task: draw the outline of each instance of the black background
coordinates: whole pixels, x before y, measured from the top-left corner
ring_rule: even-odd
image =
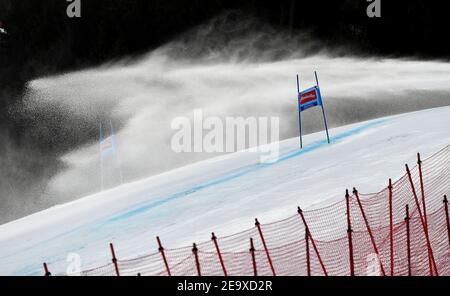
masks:
[[[76,295],[87,293],[96,293],[110,295],[122,295],[142,293],[172,295],[304,295],[361,295],[370,292],[374,295],[378,295],[395,291],[406,294],[439,293],[447,288],[448,280],[444,277],[437,278],[425,277],[330,277],[233,277],[226,278],[216,277],[125,277],[118,278],[108,277],[11,277],[0,279],[3,289],[7,291],[16,292],[34,293],[38,290],[50,295],[62,293]],[[221,286],[222,280],[233,281],[247,281],[251,280],[262,281],[272,281],[273,291],[223,291],[215,289],[206,294],[202,292],[179,292],[177,288],[179,283],[186,281],[193,283],[198,282],[205,282]]]
[[[281,29],[287,29],[293,32],[307,31],[325,44],[336,45],[351,45],[360,50],[360,54],[391,56],[410,56],[446,59],[450,58],[450,48],[445,44],[449,27],[448,6],[445,1],[382,1],[382,18],[367,18],[366,9],[369,3],[365,0],[315,1],[275,0],[190,0],[82,0],[82,18],[67,18],[66,8],[69,3],[64,0],[0,0],[0,19],[10,34],[2,40],[0,60],[0,131],[6,129],[11,137],[19,142],[27,128],[26,124],[16,122],[8,115],[7,108],[13,102],[19,100],[22,88],[26,81],[39,76],[95,65],[121,56],[143,53],[166,42],[187,30],[223,12],[232,10],[242,12],[241,17],[254,16]]]
[[[143,54],[181,35],[188,30],[221,14],[232,11],[237,18],[256,18],[278,30],[290,31],[293,36],[307,31],[314,40],[319,40],[324,47],[350,46],[353,54],[370,57],[379,56],[410,57],[449,60],[450,49],[447,45],[448,33],[450,26],[448,1],[421,1],[381,0],[381,18],[369,18],[365,12],[369,3],[365,0],[306,1],[282,0],[82,0],[82,18],[68,18],[65,11],[69,3],[65,0],[0,0],[0,20],[9,34],[0,40],[0,141],[7,136],[10,147],[18,153],[13,155],[6,153],[5,143],[0,143],[0,166],[4,169],[4,163],[21,163],[21,168],[8,173],[9,180],[0,180],[0,190],[12,179],[17,187],[29,187],[30,179],[45,179],[56,171],[59,164],[55,157],[89,139],[83,139],[78,143],[56,141],[52,135],[46,137],[34,137],[36,121],[28,121],[13,115],[9,112],[11,106],[21,100],[26,82],[36,77],[89,67],[127,56]],[[93,137],[97,136],[94,130]]]

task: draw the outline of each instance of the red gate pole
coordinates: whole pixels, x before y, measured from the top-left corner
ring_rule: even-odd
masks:
[[[311,276],[311,270],[310,255],[309,238],[308,230],[305,226],[305,238],[306,250],[306,254],[307,272],[307,276]]]
[[[325,276],[328,276],[328,274],[323,261],[317,247],[315,242],[312,236],[308,225],[304,216],[303,212],[299,206],[298,209],[298,213],[304,225],[310,240],[311,240],[312,245],[316,255],[318,259]]]
[[[388,188],[389,192],[389,209],[390,237],[390,275],[393,276],[394,274],[394,248],[393,227],[393,190],[392,181],[393,180],[389,179],[389,184]]]
[[[253,240],[253,238],[250,238],[250,248],[249,250],[251,254],[254,276],[258,276],[257,269],[255,254],[255,250]]]
[[[199,259],[198,254],[198,249],[196,245],[196,243],[193,243],[192,253],[194,254],[196,266],[198,276],[201,276],[201,271]]]
[[[405,220],[406,224],[407,240],[407,253],[408,271],[408,276],[410,276],[412,275],[411,262],[411,252],[410,233],[410,224],[409,209],[409,205],[406,205],[406,215]]]
[[[385,276],[385,270],[382,262],[380,256],[378,248],[377,248],[375,240],[371,229],[366,215],[359,197],[359,194],[355,187],[354,189],[353,187],[353,193],[355,196],[362,215],[371,240],[372,245],[380,263],[381,271],[382,271],[382,275]]]
[[[112,261],[113,263],[115,268],[116,276],[120,276],[120,274],[117,260],[113,244],[111,242],[110,244],[110,248],[112,256]]]
[[[273,276],[276,276],[276,274],[270,254],[264,238],[263,232],[262,232],[260,224],[258,220],[259,219],[255,219],[255,226],[257,227],[262,243],[265,250],[266,255],[272,272]]]
[[[450,224],[448,208],[448,200],[446,195],[444,195],[444,201],[443,199],[445,214],[446,218],[447,230],[448,236],[449,248],[450,246]]]
[[[222,269],[225,277],[228,276],[227,273],[225,266],[220,249],[217,241],[217,237],[215,235],[213,231],[212,236],[212,238],[211,238],[213,241],[217,252]]]
[[[158,245],[158,250],[160,253],[162,257],[168,276],[171,276],[171,273],[166,256],[165,257],[165,252],[160,240],[159,236],[156,237]]]
[[[352,231],[351,225],[350,206],[350,197],[348,189],[346,191],[346,199],[347,219],[347,224],[348,226],[347,231],[348,239],[350,267],[350,274],[351,276],[355,276],[354,264],[353,251]]]
[[[44,262],[43,264],[44,270],[44,275],[47,276],[51,276],[51,272],[50,274],[47,264],[47,263]]]
[[[436,273],[436,275],[439,275],[434,257],[431,244],[429,237],[427,228],[425,224],[421,209],[420,208],[419,202],[415,188],[412,178],[411,173],[407,164],[406,165],[406,169],[408,177],[411,187],[415,201],[416,206],[419,213],[420,219],[424,232],[427,245],[428,249],[429,262],[430,276],[434,276],[433,268],[433,266]]]

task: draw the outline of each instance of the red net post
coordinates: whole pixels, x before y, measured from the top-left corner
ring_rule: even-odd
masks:
[[[419,152],[417,155],[417,161],[419,173],[420,186],[421,192],[422,207],[423,211],[424,221],[424,226],[426,230],[427,236],[428,234],[428,226],[427,213],[427,209],[425,199],[425,195],[423,178],[422,167],[422,162],[421,157]],[[429,266],[432,267],[431,255],[430,253],[428,257],[429,262]]]
[[[253,268],[254,276],[256,276],[258,275],[257,270],[256,259],[255,254],[255,250],[253,240],[253,238],[250,238],[250,247],[249,251],[250,251],[252,259],[252,264]]]
[[[306,233],[306,234],[309,238],[313,246],[313,248],[318,259],[325,276],[328,276],[328,273],[325,266],[321,256],[319,252],[316,244],[309,229],[309,227],[304,216],[303,212],[299,206],[298,209],[298,213],[305,227]]]
[[[447,229],[448,240],[449,246],[450,248],[450,224],[448,208],[448,200],[446,195],[444,195],[444,201],[443,199],[445,213]]]
[[[409,181],[415,202],[420,218],[426,241],[428,250],[429,262],[429,266],[430,276],[434,276],[433,267],[435,272],[438,276],[438,272],[433,253],[428,233],[428,230],[423,217],[418,198],[412,178],[410,170],[408,165],[406,163],[406,169]]]
[[[111,242],[110,244],[110,248],[112,257],[112,261],[114,265],[116,274],[118,276],[120,276],[120,274],[117,260],[113,244]]]
[[[309,237],[308,230],[305,226],[305,236],[306,254],[306,260],[307,272],[307,276],[311,276],[311,269],[310,254]]]
[[[273,276],[276,276],[276,274],[271,257],[265,240],[264,237],[263,233],[261,229],[261,226],[258,220],[259,219],[255,219],[255,225],[257,228],[263,245],[266,255],[269,264],[272,272]]]
[[[424,186],[422,168],[422,163],[420,155],[420,153],[418,153],[417,156],[418,161],[417,162],[419,171],[419,175],[421,190],[422,205],[423,209],[424,220],[425,226],[428,232],[428,225],[427,216],[425,199]]]
[[[51,272],[50,274],[47,264],[47,263],[44,262],[43,264],[44,270],[44,275],[47,276],[51,276]]]
[[[158,249],[162,257],[168,276],[171,276],[171,272],[168,263],[167,258],[166,258],[164,249],[162,245],[159,237],[158,236],[156,237],[158,245]]]
[[[374,251],[375,252],[380,263],[380,265],[381,271],[383,276],[385,276],[385,270],[381,260],[379,251],[374,238],[371,227],[370,228],[369,222],[366,215],[359,197],[359,194],[355,187],[354,189],[353,187],[353,193],[355,196],[357,200],[358,205],[365,223],[368,233],[370,237],[371,241]]]
[[[408,271],[408,276],[411,276],[412,274],[411,261],[411,250],[410,231],[410,222],[409,209],[409,205],[406,205],[406,213],[405,220],[406,226],[407,244],[407,253]]]
[[[393,219],[393,192],[392,179],[389,179],[389,183],[388,187],[389,193],[389,225],[390,253],[390,275],[393,276],[394,274],[394,246]]]
[[[198,249],[195,243],[193,245],[192,252],[195,258],[195,262],[198,276],[201,276],[201,270],[199,258],[198,253]]]
[[[346,191],[346,196],[347,224],[347,228],[348,244],[349,250],[350,270],[350,274],[351,276],[355,276],[354,262],[353,248],[352,231],[353,233],[351,226],[350,206],[350,197],[348,189]]]
[[[221,265],[224,276],[227,276],[227,272],[223,259],[219,246],[217,241],[217,237],[215,236],[214,231],[212,234],[212,238],[211,238],[214,243],[217,254]]]

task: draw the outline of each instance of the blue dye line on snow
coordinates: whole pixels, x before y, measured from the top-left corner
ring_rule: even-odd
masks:
[[[134,209],[107,219],[105,223],[115,222],[135,216],[154,208],[178,199],[207,188],[233,180],[252,172],[278,164],[285,161],[329,145],[327,141],[323,140],[324,141],[316,141],[300,150],[296,150],[279,157],[278,160],[272,163],[261,163],[255,164],[225,176],[198,185],[186,190],[174,194],[164,198],[144,204]],[[381,119],[379,120],[372,121],[349,130],[334,136],[330,137],[331,143],[336,143],[344,139],[368,129],[379,125],[388,119]]]
[[[209,181],[180,192],[174,194],[156,201],[146,202],[132,210],[117,215],[97,223],[97,227],[100,226],[120,221],[144,213],[151,209],[189,195],[198,191],[235,179],[252,172],[278,164],[282,162],[296,157],[323,147],[327,147],[327,141],[316,141],[305,147],[301,150],[297,150],[291,151],[279,157],[277,161],[273,163],[268,163],[256,164],[241,168],[233,173],[217,179]],[[389,119],[379,119],[358,126],[354,128],[331,137],[332,143],[336,143],[370,128],[378,126]],[[36,264],[31,264],[13,273],[15,275],[37,275],[41,274],[41,271]],[[58,237],[62,237],[90,226],[84,225],[63,234],[56,236]],[[61,258],[49,258],[47,257],[45,261],[48,263],[56,262],[61,260]],[[47,239],[46,242],[53,241],[55,237]],[[38,244],[42,246],[42,242]]]

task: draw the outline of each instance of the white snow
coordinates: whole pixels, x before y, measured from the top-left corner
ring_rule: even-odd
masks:
[[[404,174],[404,163],[414,164],[417,151],[426,157],[450,144],[450,107],[443,107],[363,122],[330,130],[333,144],[327,145],[324,132],[308,135],[303,139],[306,146],[302,151],[298,150],[298,137],[280,142],[280,160],[272,164],[260,164],[258,153],[246,151],[230,154],[204,161],[55,207],[0,226],[0,275],[42,275],[42,262],[47,262],[54,274],[64,272],[67,266],[66,257],[71,251],[81,256],[83,269],[111,262],[108,242],[113,242],[121,260],[156,251],[155,236],[159,234],[166,247],[176,247],[207,240],[211,231],[221,236],[253,227],[253,218],[258,217],[261,222],[269,222],[292,215],[298,206],[308,208],[331,202],[343,197],[345,189],[355,186],[364,193],[377,191],[386,186],[388,178],[397,178]]]

